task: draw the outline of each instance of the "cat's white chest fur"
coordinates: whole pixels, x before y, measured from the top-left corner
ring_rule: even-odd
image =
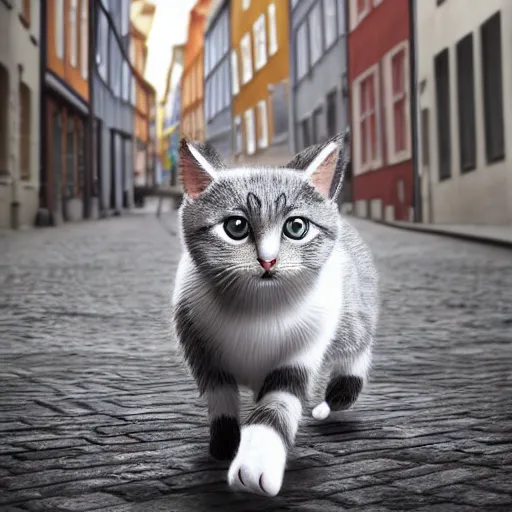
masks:
[[[295,308],[281,313],[250,316],[241,316],[222,309],[221,305],[196,277],[190,256],[186,253],[182,257],[178,271],[173,302],[176,303],[184,293],[189,303],[193,305],[193,314],[195,323],[215,347],[222,360],[223,365],[235,378],[241,384],[253,389],[259,386],[267,373],[278,366],[306,356],[310,363],[312,358],[320,364],[327,347],[334,337],[343,304],[342,276],[343,268],[343,254],[335,249],[329,258],[313,288]]]

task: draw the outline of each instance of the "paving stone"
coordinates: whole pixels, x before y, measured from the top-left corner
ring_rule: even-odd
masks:
[[[371,381],[353,409],[335,414],[321,425],[305,416],[280,495],[273,500],[230,492],[226,483],[227,463],[218,464],[208,457],[207,411],[179,356],[169,330],[169,300],[180,251],[174,211],[157,220],[154,216],[138,215],[5,235],[0,248],[0,510],[45,512],[103,510],[111,512],[229,511],[351,511],[380,512],[411,510],[430,512],[469,512],[512,509],[512,419],[510,412],[512,349],[510,329],[512,314],[512,258],[509,250],[399,230],[353,219],[372,248],[381,278],[382,310]],[[242,416],[250,411],[250,396],[244,393]]]

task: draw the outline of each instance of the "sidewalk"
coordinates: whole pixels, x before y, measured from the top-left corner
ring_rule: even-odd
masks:
[[[375,222],[397,228],[402,229],[445,236],[505,247],[512,248],[512,227],[504,226],[459,225],[442,225],[426,224],[398,221],[393,222],[375,221]]]

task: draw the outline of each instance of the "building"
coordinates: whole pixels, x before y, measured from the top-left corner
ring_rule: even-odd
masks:
[[[348,0],[348,8],[350,32],[348,37],[349,75],[351,94],[353,196],[355,215],[388,220],[413,220],[413,172],[411,122],[411,107],[410,52],[410,33],[409,0]]]
[[[0,5],[0,229],[17,228],[34,224],[38,207],[38,199],[40,183],[39,169],[40,127],[40,13],[41,5],[40,1],[13,2],[4,0]]]
[[[418,75],[421,136],[420,160],[423,220],[431,223],[512,225],[512,97],[505,92],[512,90],[512,48],[509,42],[512,32],[512,4],[507,0],[489,0],[472,4],[470,10],[464,0],[417,2]]]
[[[43,73],[43,98],[41,108],[41,114],[43,121],[41,125],[42,146],[41,159],[41,208],[46,214],[40,223],[57,225],[64,221],[78,221],[93,214],[94,207],[92,195],[89,139],[90,123],[89,48],[89,21],[90,17],[89,2],[85,0],[65,1],[42,2],[46,6],[42,13],[46,36],[41,58]]]
[[[92,100],[91,116],[94,121],[92,130],[93,138],[92,154],[93,194],[98,195],[101,215],[119,214],[125,209],[133,206],[133,154],[134,110],[136,103],[135,75],[130,64],[130,0],[91,0],[95,22],[94,29],[96,36],[94,52],[94,60],[91,64],[92,74],[91,86]]]
[[[135,187],[151,186],[154,180],[154,176],[150,167],[150,153],[151,149],[150,128],[151,107],[155,97],[155,91],[152,85],[147,82],[144,77],[147,59],[147,41],[154,19],[156,8],[154,4],[141,0],[132,0],[131,4],[130,21],[131,42],[130,51],[130,60],[135,72],[135,86],[136,92],[134,133],[135,137],[134,158],[134,167]]]
[[[291,145],[294,154],[313,144],[320,143],[337,133],[344,131],[349,123],[349,96],[347,74],[346,2],[337,0],[291,0],[290,69],[291,90],[290,131],[293,135]],[[350,175],[346,176],[341,199],[350,209],[351,199]]]
[[[190,12],[187,40],[185,44],[184,57],[184,67],[182,79],[181,104],[181,119],[180,128],[182,136],[199,141],[204,141],[205,137],[204,100],[204,64],[203,60],[204,32],[206,20],[212,0],[198,0]]]
[[[289,2],[284,0],[240,0],[231,4],[231,13],[232,79],[234,130],[234,161],[245,161],[263,164],[268,163],[274,165],[287,163],[291,155],[289,136]]]
[[[205,135],[206,141],[213,145],[222,157],[226,159],[231,159],[233,148],[232,116],[231,103],[231,82],[230,75],[231,71],[230,60],[230,17],[229,2],[225,0],[213,0],[207,19],[205,31],[204,58],[204,84],[205,95],[204,104],[205,126]]]
[[[185,45],[175,45],[172,49],[172,56],[166,79],[166,86],[164,94],[160,107],[163,110],[160,143],[160,158],[162,169],[162,173],[161,182],[167,184],[174,186],[178,183],[177,176],[179,153],[180,123],[181,103],[181,80],[183,72],[184,55]]]

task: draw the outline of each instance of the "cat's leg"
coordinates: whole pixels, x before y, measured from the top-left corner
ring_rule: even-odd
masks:
[[[367,381],[369,371],[371,363],[371,348],[368,347],[354,356],[349,358],[339,360],[334,362],[332,376],[325,393],[325,400],[315,407],[312,412],[312,416],[318,420],[323,420],[327,418],[331,411],[335,411],[347,409],[354,404]]]
[[[223,386],[207,388],[206,393],[208,401],[208,407],[210,427],[210,440],[209,449],[211,456],[218,460],[233,460],[239,445],[240,439],[239,412],[239,396],[238,387],[234,385],[221,385]]]
[[[228,482],[233,489],[271,496],[277,495],[282,484],[288,451],[294,443],[302,413],[303,404],[308,395],[313,369],[303,364],[294,364],[277,368],[268,374],[258,394],[256,407],[242,428],[240,444],[237,454],[228,471]]]

